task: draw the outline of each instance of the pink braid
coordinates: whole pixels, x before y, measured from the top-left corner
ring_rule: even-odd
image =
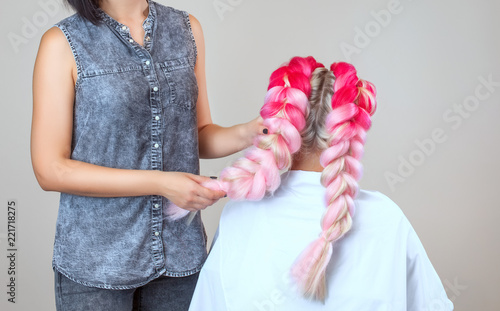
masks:
[[[326,129],[331,136],[330,147],[322,152],[320,162],[324,168],[321,178],[321,182],[326,188],[326,203],[328,207],[321,221],[322,232],[319,238],[311,243],[301,254],[292,268],[291,272],[304,296],[313,299],[324,301],[326,294],[325,272],[332,255],[332,244],[350,230],[354,211],[354,199],[358,192],[358,181],[362,174],[362,167],[360,163],[367,130],[371,127],[371,116],[375,112],[376,106],[375,96],[376,90],[372,83],[358,79],[355,68],[351,65],[342,62],[332,64],[331,69],[336,79],[334,85],[334,94],[332,98],[332,110],[326,118]]]

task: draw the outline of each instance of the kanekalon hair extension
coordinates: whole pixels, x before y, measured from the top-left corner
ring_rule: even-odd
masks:
[[[327,292],[325,272],[332,255],[333,243],[341,238],[351,228],[354,211],[354,200],[359,190],[357,181],[361,178],[362,168],[360,162],[363,152],[366,134],[371,125],[371,118],[376,108],[375,96],[376,92],[374,85],[358,78],[355,68],[348,63],[333,63],[331,69],[336,79],[333,87],[334,93],[331,100],[331,109],[326,118],[325,127],[330,136],[328,143],[328,148],[321,153],[320,162],[324,168],[321,178],[321,183],[326,189],[325,200],[326,198],[327,209],[321,221],[321,232],[320,237],[311,243],[300,255],[292,268],[291,273],[299,288],[305,297],[317,300],[324,301]]]

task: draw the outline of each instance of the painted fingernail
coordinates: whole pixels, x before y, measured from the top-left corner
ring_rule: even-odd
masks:
[[[217,176],[210,176],[211,179],[217,179]]]
[[[224,198],[225,198],[227,197],[227,193],[225,196],[224,194]]]
[[[268,134],[268,130],[266,127],[264,130],[263,128],[263,133],[266,134]]]

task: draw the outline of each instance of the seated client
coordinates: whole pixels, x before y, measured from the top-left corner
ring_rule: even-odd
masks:
[[[226,205],[221,216],[217,237],[200,275],[191,305],[190,310],[216,311],[285,310],[387,311],[406,310],[421,311],[452,310],[453,306],[447,297],[444,288],[412,226],[396,204],[379,192],[359,190],[358,183],[362,169],[360,164],[366,133],[371,125],[371,117],[376,109],[375,88],[371,83],[358,78],[354,67],[346,63],[334,63],[329,70],[312,58],[295,57],[271,75],[269,89],[260,113],[269,132],[258,137],[253,148],[247,150],[246,155],[221,173],[221,179],[207,186],[224,189],[233,200]]]

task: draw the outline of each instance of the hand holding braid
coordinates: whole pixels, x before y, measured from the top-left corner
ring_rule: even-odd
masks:
[[[329,147],[321,153],[320,162],[324,168],[321,178],[322,185],[326,187],[325,197],[327,208],[321,222],[322,233],[319,238],[311,243],[298,258],[291,271],[292,275],[304,296],[310,298],[323,301],[326,295],[325,271],[332,254],[332,244],[343,236],[351,227],[354,210],[354,199],[358,191],[357,181],[361,178],[362,168],[359,161],[362,155],[366,132],[371,126],[371,116],[375,111],[376,107],[374,86],[369,82],[358,79],[355,68],[351,65],[346,63],[335,63],[330,67],[336,79],[334,85],[334,93],[332,97],[332,109],[326,119],[325,127],[330,136]]]

